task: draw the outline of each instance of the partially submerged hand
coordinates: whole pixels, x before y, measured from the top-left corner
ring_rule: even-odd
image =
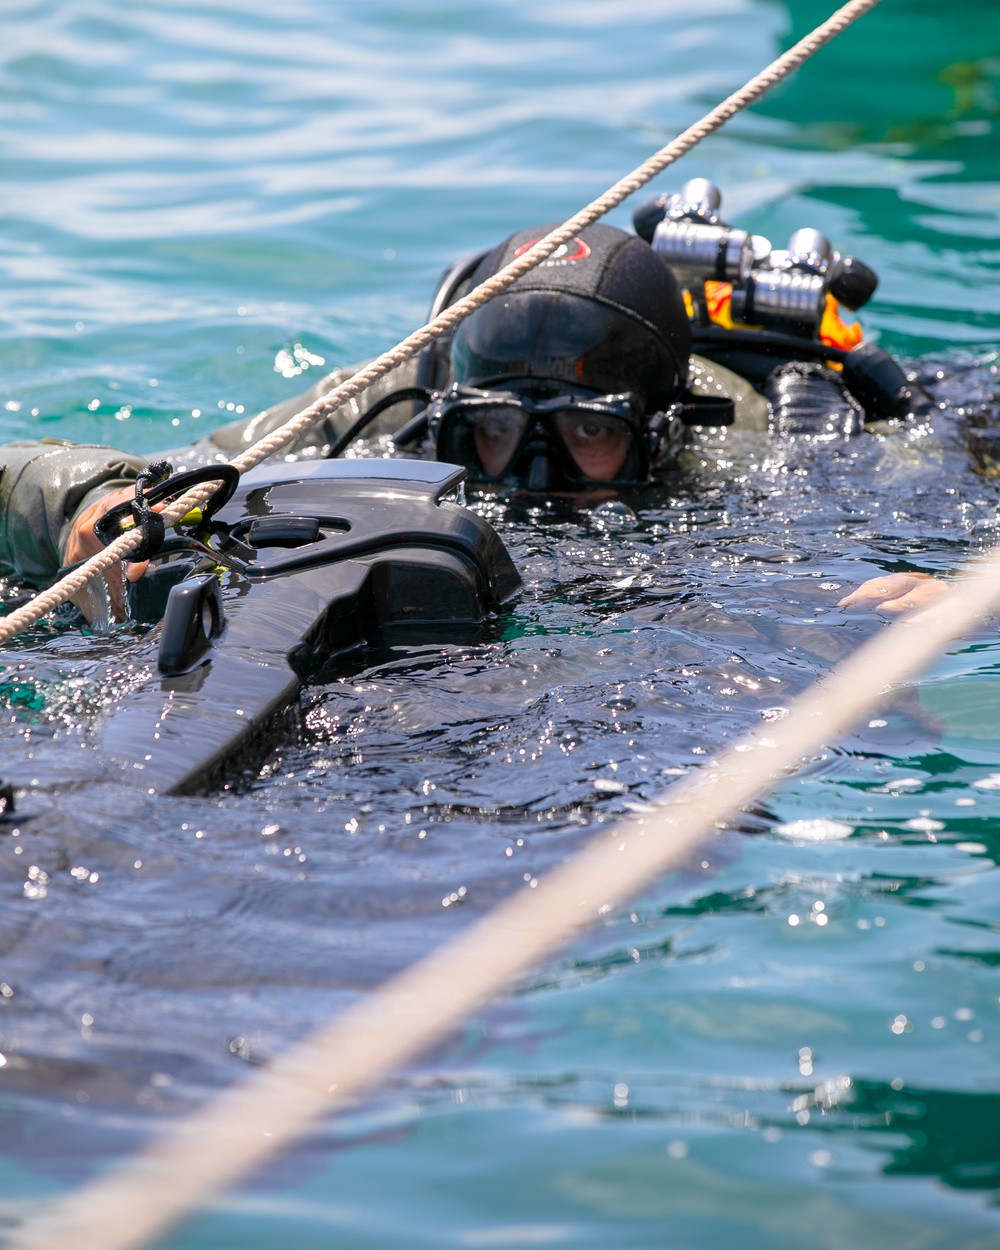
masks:
[[[110,509],[122,503],[135,500],[135,487],[129,486],[112,491],[98,499],[81,513],[74,522],[66,544],[65,559],[67,566],[88,558],[103,550],[103,545],[94,532],[94,524]],[[125,586],[120,565],[116,564],[105,570],[104,576],[115,619],[120,620],[125,617]],[[133,583],[143,576],[148,566],[148,561],[126,563],[124,575]],[[85,589],[72,596],[72,601],[90,621],[92,614],[92,604]]]
[[[868,607],[880,612],[900,614],[927,607],[950,594],[950,587],[947,582],[924,573],[893,573],[879,576],[866,581],[854,591],[840,600],[837,607]]]

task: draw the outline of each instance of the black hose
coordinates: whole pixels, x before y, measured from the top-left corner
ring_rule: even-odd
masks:
[[[396,404],[409,400],[422,399],[426,405],[430,402],[431,392],[424,386],[410,386],[392,392],[371,406],[335,441],[328,454],[328,458],[336,458],[342,454],[356,437],[360,434],[384,412]]]
[[[771,355],[790,356],[794,359],[810,358],[843,362],[849,354],[847,350],[826,345],[819,341],[768,331],[746,331],[707,327],[692,327],[692,347],[694,351],[700,346],[719,346]]]

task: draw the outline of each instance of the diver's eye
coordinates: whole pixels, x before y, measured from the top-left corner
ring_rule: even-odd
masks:
[[[614,416],[567,410],[556,414],[555,421],[562,442],[584,477],[599,481],[611,481],[620,473],[634,444],[632,430],[627,422]]]
[[[616,433],[611,422],[590,418],[577,423],[574,433],[580,440],[592,443],[603,439],[606,440],[614,437]]]
[[[590,450],[629,441],[631,437],[628,425],[617,417],[597,414],[567,411],[558,413],[556,420],[557,427],[562,438],[571,452],[578,448],[586,448]]]

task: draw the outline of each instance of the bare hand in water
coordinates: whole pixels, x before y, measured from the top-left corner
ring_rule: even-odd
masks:
[[[103,550],[103,546],[94,532],[94,525],[107,511],[121,503],[135,500],[135,486],[128,486],[110,492],[93,503],[76,518],[69,535],[65,553],[66,564],[71,565],[88,558]],[[120,565],[112,565],[104,574],[115,619],[120,621],[125,615],[125,586]],[[125,575],[130,583],[139,580],[148,568],[148,561],[126,563]],[[90,621],[92,615],[92,604],[85,589],[72,596],[72,601]]]
[[[947,582],[924,573],[894,573],[869,579],[850,594],[841,599],[837,607],[869,607],[880,612],[900,614],[927,607],[950,594],[950,587]]]

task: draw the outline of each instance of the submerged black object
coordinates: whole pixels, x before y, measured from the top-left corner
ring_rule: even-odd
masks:
[[[260,467],[244,476],[235,494],[196,539],[166,540],[159,562],[135,587],[135,614],[163,612],[163,621],[139,644],[159,671],[112,709],[98,727],[95,745],[108,771],[152,793],[183,793],[213,785],[258,754],[274,721],[296,698],[303,680],[368,644],[404,635],[409,641],[437,641],[479,624],[516,594],[521,580],[498,535],[486,521],[446,497],[461,483],[465,470],[438,462],[375,460],[323,461]]]
[[[855,398],[862,404],[869,419],[902,418],[927,415],[935,407],[929,395],[917,384],[909,381],[897,362],[886,352],[874,344],[864,342],[845,355],[843,363],[843,378],[845,384]]]

